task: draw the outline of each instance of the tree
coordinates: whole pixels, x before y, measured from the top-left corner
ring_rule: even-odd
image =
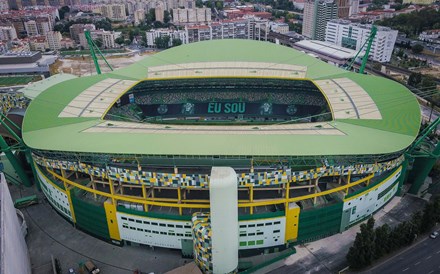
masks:
[[[164,36],[162,37],[156,37],[155,40],[155,44],[157,48],[161,49],[165,49],[169,47],[170,36]]]
[[[216,1],[215,4],[215,8],[220,11],[223,10],[224,4],[224,2],[222,1]]]
[[[390,248],[389,241],[391,232],[391,228],[386,224],[375,229],[374,255],[374,259],[378,259],[390,252]]]
[[[407,84],[410,86],[414,87],[418,87],[418,86],[421,82],[422,81],[422,77],[421,73],[411,73],[408,79]]]
[[[103,46],[103,42],[101,38],[97,38],[99,39],[94,40],[94,42],[98,48],[101,48]]]
[[[427,89],[435,89],[437,84],[435,80],[432,76],[428,75],[423,75],[420,84],[420,88]]]
[[[124,38],[121,36],[115,39],[115,43],[116,43],[120,45],[124,44]]]
[[[353,245],[349,250],[349,252],[346,257],[348,261],[351,268],[355,269],[359,269],[367,266],[371,264],[374,258],[375,246],[375,242],[374,219],[370,218],[367,223],[360,226],[361,232],[356,235],[355,241]]]
[[[103,29],[107,31],[111,31],[112,29],[111,22],[108,18],[104,18],[102,19],[94,22],[94,23],[97,29]]]
[[[171,20],[171,16],[169,11],[165,10],[164,13],[164,23],[169,23]]]
[[[178,46],[182,44],[182,40],[178,38],[174,38],[172,41],[172,45],[173,47]]]
[[[150,9],[148,13],[146,15],[146,20],[147,24],[150,24],[154,22],[155,21],[156,21],[155,13],[155,9],[153,8],[151,9]]]
[[[402,48],[399,48],[399,49],[396,54],[396,56],[402,58],[404,54],[404,52]]]
[[[423,45],[419,44],[414,44],[416,45],[412,46],[412,51],[414,54],[418,54],[422,52],[424,48]]]
[[[299,34],[303,33],[302,32],[302,26],[301,24],[297,24],[290,22],[288,23],[289,27],[289,31],[294,31]]]
[[[64,6],[60,8],[59,11],[59,15],[61,20],[63,20],[65,17],[65,13],[66,13],[70,12],[70,8],[68,6]]]
[[[198,8],[202,8],[203,6],[203,1],[201,0],[196,0],[196,7]]]

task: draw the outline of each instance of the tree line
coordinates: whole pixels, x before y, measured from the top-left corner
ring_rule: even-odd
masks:
[[[378,21],[378,25],[387,26],[400,31],[410,36],[417,36],[423,31],[431,29],[440,29],[440,10],[436,11],[435,9],[431,8],[427,8],[422,10],[406,14],[401,14],[397,16],[391,18],[387,18],[379,22]]]
[[[388,254],[408,245],[412,244],[417,237],[430,231],[440,220],[440,199],[435,199],[434,201],[426,204],[423,211],[414,213],[411,217],[409,221],[405,221],[392,228],[387,224],[374,228],[375,219],[372,216],[367,223],[360,226],[361,231],[357,234],[353,245],[346,256],[350,268],[355,270],[364,268],[370,265],[375,261]]]

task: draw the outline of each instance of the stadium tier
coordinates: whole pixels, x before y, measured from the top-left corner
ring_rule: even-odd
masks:
[[[23,138],[32,151],[39,183],[50,204],[65,218],[90,234],[118,244],[133,242],[141,244],[186,250],[191,247],[200,266],[208,272],[213,266],[202,262],[210,261],[216,228],[212,226],[211,200],[222,187],[210,188],[211,168],[222,166],[233,167],[236,180],[238,223],[238,247],[241,252],[279,248],[316,239],[340,232],[372,215],[399,193],[408,164],[402,152],[415,140],[419,130],[421,117],[417,101],[410,91],[398,83],[379,77],[357,74],[334,67],[293,49],[269,43],[244,40],[218,40],[179,46],[148,57],[128,67],[104,74],[64,81],[45,90],[30,102],[23,124]]]

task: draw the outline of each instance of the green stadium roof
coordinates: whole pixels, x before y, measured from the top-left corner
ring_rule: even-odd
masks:
[[[399,83],[380,77],[352,73],[327,64],[294,49],[266,42],[246,40],[213,40],[176,47],[148,57],[127,67],[105,74],[67,80],[49,87],[35,98],[27,109],[23,125],[23,137],[26,144],[33,149],[79,152],[161,155],[237,155],[270,156],[290,155],[295,156],[320,155],[363,155],[392,153],[405,149],[413,142],[419,131],[421,116],[417,100],[409,90]],[[202,62],[235,62],[239,61],[277,63],[305,66],[307,70],[306,78],[314,80],[334,79],[344,77],[352,80],[365,90],[375,103],[383,119],[338,119],[330,123],[345,134],[341,135],[261,134],[233,134],[191,133],[177,134],[157,133],[153,134],[122,132],[83,132],[88,129],[104,121],[99,118],[73,117],[58,117],[64,108],[77,96],[87,88],[107,78],[121,79],[138,81],[146,78],[148,67],[175,64]]]

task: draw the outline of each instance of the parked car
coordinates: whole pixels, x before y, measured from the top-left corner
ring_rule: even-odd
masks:
[[[435,239],[440,235],[440,233],[436,231],[435,231],[430,234],[430,238]]]

